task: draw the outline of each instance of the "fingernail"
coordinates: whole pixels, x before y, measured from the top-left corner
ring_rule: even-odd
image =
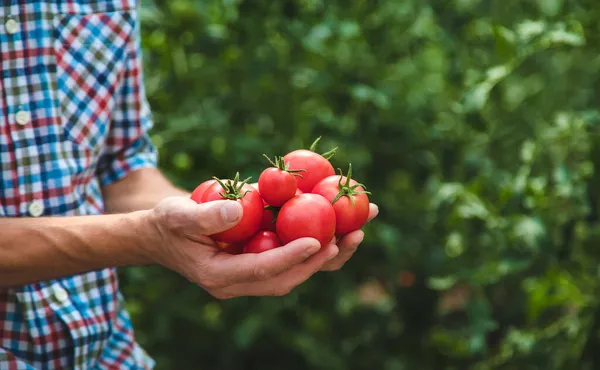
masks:
[[[221,211],[222,218],[227,222],[230,223],[237,221],[240,218],[241,214],[240,210],[240,206],[234,202],[227,202],[222,206]]]

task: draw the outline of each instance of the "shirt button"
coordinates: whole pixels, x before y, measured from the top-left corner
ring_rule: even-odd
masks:
[[[67,291],[63,288],[58,286],[54,288],[54,290],[53,294],[55,299],[60,302],[65,302],[69,297]]]
[[[29,205],[28,210],[30,215],[34,217],[38,217],[42,215],[44,211],[44,208],[42,203],[38,201],[34,201]]]
[[[31,116],[29,112],[25,111],[18,111],[15,116],[16,122],[21,125],[24,125],[30,122],[31,118]]]
[[[5,23],[5,28],[7,33],[10,34],[15,34],[19,29],[19,25],[17,21],[13,19],[8,19]]]

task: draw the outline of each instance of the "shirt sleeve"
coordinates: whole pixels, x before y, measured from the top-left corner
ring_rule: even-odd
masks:
[[[105,146],[101,155],[96,172],[101,185],[106,185],[120,180],[133,171],[144,168],[157,166],[158,152],[151,140],[148,132],[154,126],[150,108],[145,93],[143,78],[141,41],[139,21],[136,14],[134,31],[127,47],[128,53],[122,84],[117,94],[110,130],[106,139]]]

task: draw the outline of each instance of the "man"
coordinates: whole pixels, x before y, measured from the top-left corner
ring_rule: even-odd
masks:
[[[130,320],[119,291],[115,268],[122,266],[159,264],[178,272],[219,299],[241,296],[283,295],[320,270],[337,270],[349,259],[362,240],[362,231],[351,233],[335,244],[322,248],[316,240],[306,238],[266,253],[235,256],[219,252],[208,235],[233,227],[241,216],[241,207],[235,201],[220,201],[199,205],[189,199],[189,192],[173,185],[156,169],[157,153],[148,136],[152,121],[143,86],[138,14],[135,0],[81,0],[27,1],[5,0],[0,7],[0,248],[0,369],[54,369],[151,368],[155,363],[135,341]],[[370,219],[377,215],[377,207],[372,205]]]

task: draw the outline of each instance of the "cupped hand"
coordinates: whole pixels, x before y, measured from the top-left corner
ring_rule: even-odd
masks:
[[[288,293],[324,267],[328,261],[335,259],[339,251],[338,247],[332,244],[322,248],[317,240],[310,238],[298,239],[284,246],[258,254],[245,254],[233,255],[221,250],[209,236],[233,227],[241,219],[242,209],[237,202],[229,200],[217,201],[199,204],[185,197],[172,197],[164,200],[155,208],[149,212],[148,222],[150,234],[152,260],[179,273],[192,282],[202,287],[215,297],[221,299],[243,296],[280,296]]]

